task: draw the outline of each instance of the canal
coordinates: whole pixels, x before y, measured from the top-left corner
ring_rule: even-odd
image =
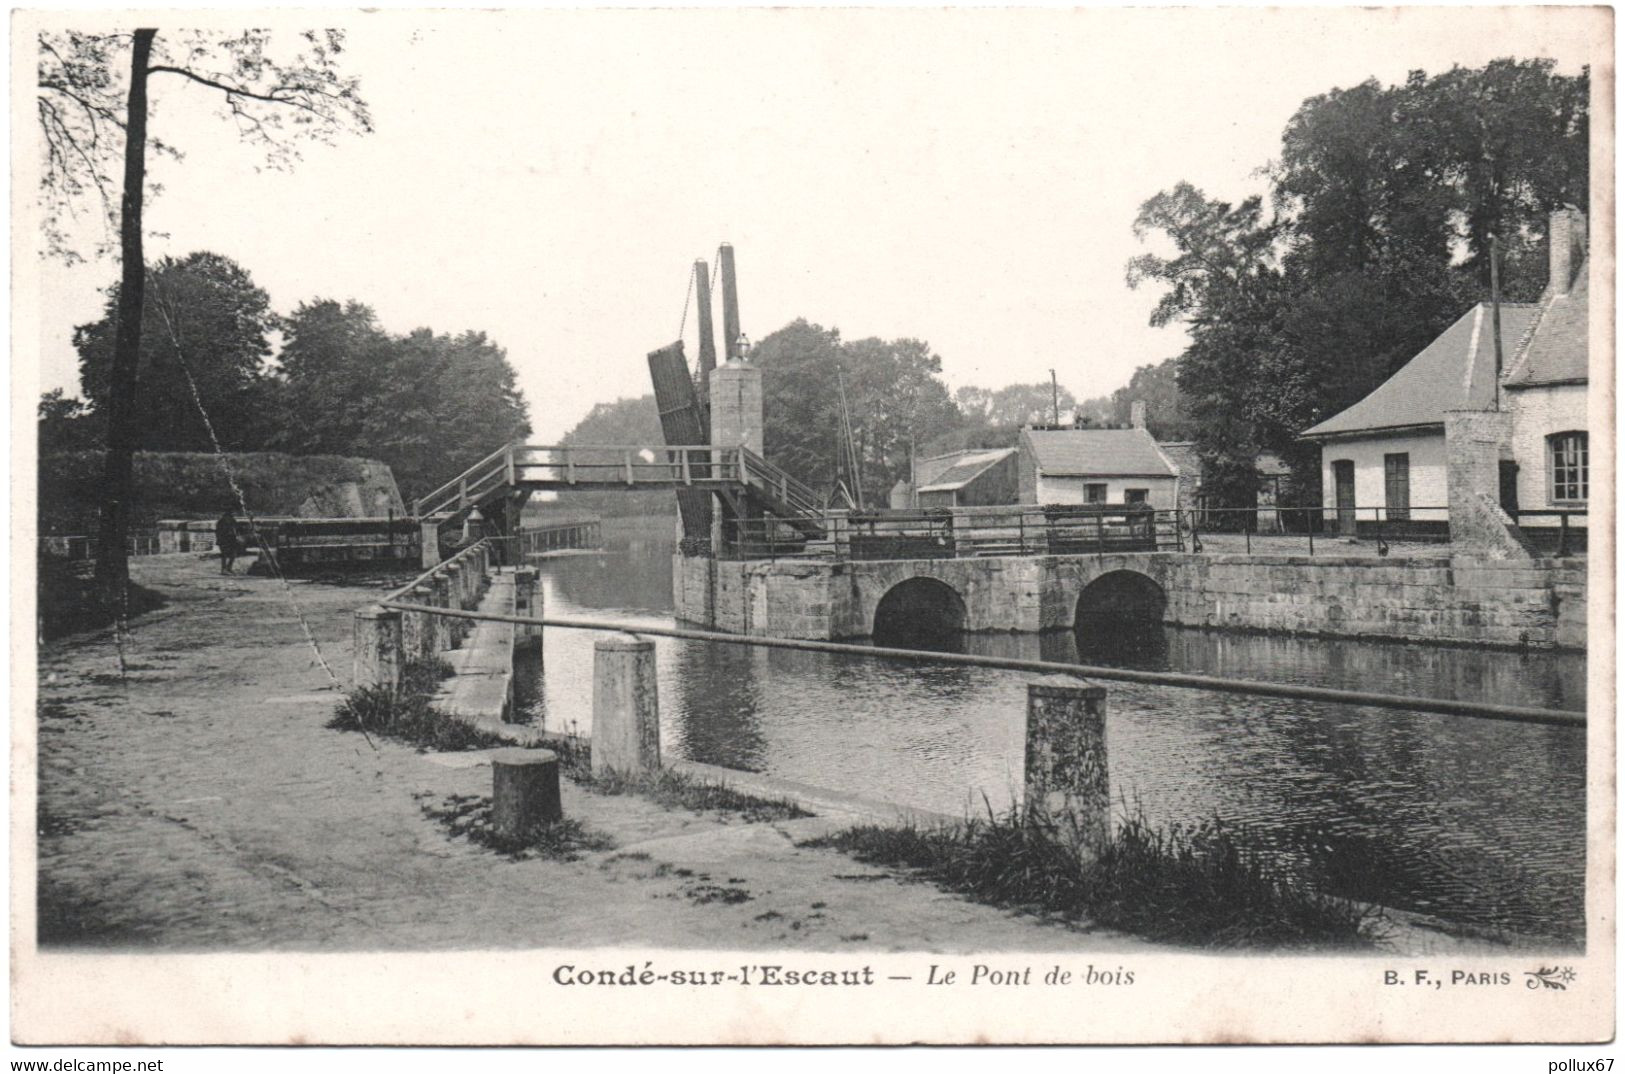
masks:
[[[1333,893],[1481,927],[1576,944],[1584,939],[1585,741],[1584,731],[1110,682],[1108,732],[1113,799],[1163,826],[1221,820],[1247,843]],[[992,669],[901,665],[863,658],[662,639],[657,642],[663,749],[670,754],[952,814],[1008,808],[1020,793],[1027,674]],[[960,636],[944,644],[961,651],[1580,710],[1585,706],[1585,655],[1490,652],[1466,648],[1292,638],[1156,626],[1136,631]],[[605,551],[541,559],[548,615],[614,615],[647,625],[672,625],[671,518],[605,520]],[[530,718],[553,730],[590,732],[592,632],[548,630],[545,684],[529,693]]]

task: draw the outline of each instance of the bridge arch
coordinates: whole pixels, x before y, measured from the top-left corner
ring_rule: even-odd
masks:
[[[954,587],[938,579],[925,576],[915,576],[891,585],[876,603],[871,634],[876,645],[885,647],[934,648],[954,647],[966,629],[967,611],[965,600]]]
[[[1074,625],[1077,630],[1095,629],[1108,624],[1157,624],[1164,620],[1167,604],[1166,593],[1156,581],[1147,575],[1134,570],[1118,569],[1099,575],[1082,588],[1076,605]]]

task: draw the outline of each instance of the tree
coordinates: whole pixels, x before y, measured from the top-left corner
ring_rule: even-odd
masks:
[[[504,444],[529,434],[527,410],[505,351],[481,332],[468,331],[452,336],[423,327],[398,338],[379,328],[372,310],[361,303],[318,299],[301,304],[285,321],[286,342],[280,359],[289,419],[275,437],[275,445],[296,452],[370,456],[389,464],[406,499],[425,493]]]
[[[93,189],[106,222],[117,221],[122,270],[107,387],[107,445],[96,573],[99,593],[107,607],[120,603],[127,589],[126,533],[134,447],[138,434],[135,405],[145,307],[143,237],[149,79],[166,74],[219,95],[222,109],[234,122],[240,136],[262,148],[272,166],[284,166],[295,158],[295,137],[327,138],[348,126],[370,131],[370,119],[355,79],[342,77],[336,60],[344,48],[342,31],[304,31],[298,51],[280,62],[270,55],[271,32],[253,29],[237,34],[184,30],[159,43],[156,28],[141,28],[127,34],[42,33],[37,76],[37,115],[46,151],[40,186],[46,251],[76,257],[65,220]],[[127,78],[120,77],[120,54],[128,48]],[[154,138],[154,151],[176,154],[169,144]],[[120,191],[115,214],[113,189]]]
[[[39,455],[45,455],[93,450],[102,442],[102,430],[94,412],[83,400],[67,397],[62,389],[56,389],[41,396],[38,409],[39,431]]]
[[[1177,381],[1177,359],[1171,359],[1137,368],[1126,386],[1117,390],[1110,398],[1111,420],[1121,427],[1131,423],[1133,402],[1142,400],[1146,405],[1146,424],[1151,435],[1159,441],[1180,441],[1194,438],[1194,426],[1186,412]]]
[[[1182,183],[1146,201],[1135,223],[1136,236],[1171,245],[1172,255],[1146,253],[1128,263],[1128,284],[1156,283],[1164,288],[1150,323],[1186,322],[1192,342],[1177,360],[1177,382],[1201,457],[1212,467],[1204,482],[1250,504],[1252,452],[1275,450],[1293,463],[1297,488],[1318,495],[1315,453],[1296,439],[1303,429],[1358,401],[1422,349],[1474,302],[1489,298],[1489,237],[1498,236],[1506,252],[1505,299],[1532,300],[1545,284],[1544,258],[1538,252],[1547,212],[1566,202],[1585,203],[1589,75],[1557,76],[1550,61],[1498,60],[1479,70],[1457,68],[1437,77],[1414,71],[1403,85],[1386,87],[1373,80],[1304,100],[1283,133],[1282,158],[1267,170],[1275,216],[1267,220],[1258,196],[1232,206]]]
[[[179,260],[164,257],[147,271],[136,393],[129,403],[137,451],[211,451],[216,436],[225,450],[257,450],[265,446],[273,383],[266,375],[265,362],[271,351],[268,336],[279,324],[266,295],[238,263],[214,253],[195,253]],[[79,353],[81,385],[98,417],[108,415],[113,405],[111,381],[118,326],[118,287],[110,287],[106,312],[100,320],[75,328],[74,344]]]
[[[925,342],[914,339],[841,341],[839,332],[800,319],[762,339],[752,351],[752,360],[762,367],[764,387],[764,450],[771,460],[818,490],[832,488],[839,471],[840,391],[844,382],[866,504],[884,504],[892,484],[908,473],[910,453],[919,443],[960,423],[959,412],[940,378],[941,360]]]

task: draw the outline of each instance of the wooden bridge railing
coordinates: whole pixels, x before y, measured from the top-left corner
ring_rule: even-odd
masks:
[[[818,516],[820,505],[812,490],[782,470],[744,447],[641,445],[508,445],[490,455],[414,503],[414,512],[418,519],[450,514],[479,505],[509,489],[628,489],[685,488],[749,490],[774,507],[775,514],[797,521]]]

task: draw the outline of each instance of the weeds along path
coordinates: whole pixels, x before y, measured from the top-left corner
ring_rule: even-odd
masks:
[[[324,728],[338,701],[276,579],[219,575],[216,562],[180,554],[132,560],[134,580],[163,594],[168,605],[133,621],[127,648],[129,675],[121,680],[112,631],[62,639],[40,649],[38,933],[43,946],[181,950],[313,949],[325,950],[644,946],[968,951],[982,949],[1117,950],[1141,945],[1120,935],[1063,928],[965,901],[831,851],[797,846],[844,820],[832,817],[757,823],[663,807],[640,797],[596,795],[565,782],[565,813],[614,846],[583,851],[573,860],[513,860],[448,834],[424,809],[457,796],[489,795],[491,773],[469,754],[429,757],[389,740],[372,749],[358,736]],[[380,590],[295,582],[299,604],[340,677],[350,667],[351,612]]]

